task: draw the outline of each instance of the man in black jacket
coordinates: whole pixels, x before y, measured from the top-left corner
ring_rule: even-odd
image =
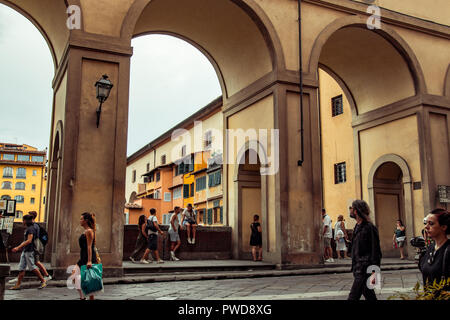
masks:
[[[372,275],[368,273],[368,266],[381,266],[381,257],[382,257],[378,232],[377,228],[370,222],[369,216],[370,210],[368,204],[362,200],[357,200],[352,203],[350,210],[350,216],[355,219],[356,219],[357,223],[354,230],[352,244],[352,270],[354,277],[354,282],[347,300],[359,300],[362,294],[366,300],[377,300],[375,292],[367,286],[367,280]],[[374,284],[376,279],[374,277],[371,283]]]

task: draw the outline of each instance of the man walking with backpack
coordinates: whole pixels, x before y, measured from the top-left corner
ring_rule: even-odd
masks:
[[[157,263],[165,263],[160,258],[158,250],[158,231],[162,235],[164,234],[159,227],[156,215],[156,209],[152,208],[150,210],[150,216],[147,221],[147,226],[146,228],[148,236],[148,247],[145,252],[141,260],[141,263],[145,263],[147,264],[151,262],[147,260],[151,250],[155,255]]]

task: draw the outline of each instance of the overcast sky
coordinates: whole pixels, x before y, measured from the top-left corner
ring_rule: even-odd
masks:
[[[196,48],[177,38],[160,35],[151,35],[137,38],[132,41],[134,52],[131,62],[131,75],[129,113],[128,146],[127,155],[130,155],[222,94],[216,73],[210,63]],[[6,142],[32,145],[42,150],[49,146],[49,141],[52,101],[52,83],[54,68],[50,52],[44,39],[37,29],[25,18],[10,8],[0,4],[0,142]]]

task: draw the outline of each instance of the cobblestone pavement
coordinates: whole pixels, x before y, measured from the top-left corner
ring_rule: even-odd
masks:
[[[220,300],[224,299],[229,300],[292,300],[346,300],[354,278],[351,273],[332,274],[277,277],[219,280],[183,281],[154,283],[132,284],[106,285],[104,293],[95,298],[101,300]],[[386,271],[382,273],[382,290],[376,290],[378,299],[385,300],[390,296],[398,292],[414,294],[412,289],[417,282],[422,280],[419,270],[399,270],[397,271]],[[78,300],[78,292],[66,288],[48,287],[42,290],[34,289],[25,289],[17,291],[5,290],[5,300]]]

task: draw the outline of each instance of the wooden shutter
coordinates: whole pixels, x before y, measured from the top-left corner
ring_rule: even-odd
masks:
[[[220,207],[220,223],[224,224],[223,223],[223,207]]]
[[[212,218],[213,213],[213,209],[208,209],[207,212],[207,222],[210,226],[211,225],[214,223],[212,222],[213,216]]]

